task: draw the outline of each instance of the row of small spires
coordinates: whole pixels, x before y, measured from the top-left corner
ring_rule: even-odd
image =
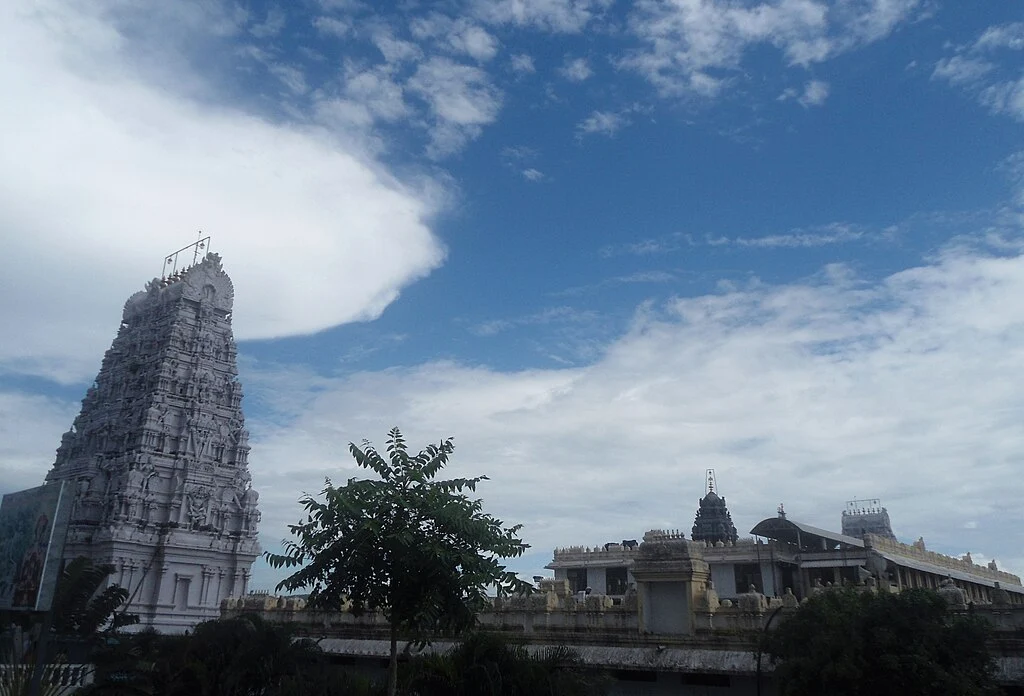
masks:
[[[161,287],[165,287],[173,283],[181,280],[192,266],[189,266],[181,269],[167,276],[161,277]]]

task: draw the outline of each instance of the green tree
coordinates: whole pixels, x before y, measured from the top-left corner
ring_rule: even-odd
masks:
[[[368,610],[379,610],[390,624],[389,696],[397,689],[397,644],[399,637],[423,642],[437,633],[455,635],[476,624],[476,613],[486,607],[490,589],[500,594],[529,591],[530,586],[504,567],[500,560],[521,555],[528,546],[517,537],[520,526],[505,528],[503,522],[483,512],[481,501],[468,496],[485,477],[436,480],[455,448],[450,438],[410,456],[398,427],[389,432],[386,459],[368,443],[348,446],[358,466],[375,472],[377,479],[352,479],[339,488],[327,480],[322,501],[308,495],[300,499],[308,518],[288,528],[296,539],[284,542],[285,554],[264,554],[270,566],[300,569],[277,585],[279,590],[308,590],[311,607],[339,610],[347,600],[355,614]]]
[[[815,595],[768,636],[768,651],[772,657],[781,696],[877,694],[899,694],[979,696],[996,692],[993,679],[993,661],[985,646],[990,627],[975,615],[950,612],[944,599],[931,590],[909,589],[896,594],[863,592],[852,589],[835,589]]]
[[[65,567],[58,581],[52,604],[53,632],[63,637],[89,638],[103,630],[114,631],[122,627],[138,623],[138,615],[117,611],[130,600],[128,590],[116,584],[103,588],[108,578],[115,571],[112,565],[96,564],[90,559],[80,556],[69,562]]]

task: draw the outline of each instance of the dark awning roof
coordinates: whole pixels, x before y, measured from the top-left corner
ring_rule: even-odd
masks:
[[[866,545],[862,540],[797,522],[781,517],[773,517],[761,521],[750,530],[751,534],[796,545],[802,549],[811,550],[818,550],[824,548],[833,548],[839,545],[862,548]]]

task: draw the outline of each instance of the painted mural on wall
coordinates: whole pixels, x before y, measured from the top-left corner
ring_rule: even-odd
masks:
[[[0,504],[0,609],[45,610],[49,608],[60,570],[59,566],[68,524],[69,497],[62,495],[63,484],[51,484],[4,495]]]

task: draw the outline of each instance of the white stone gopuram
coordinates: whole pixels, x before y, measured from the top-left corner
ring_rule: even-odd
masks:
[[[221,599],[246,594],[251,565],[260,552],[257,539],[258,493],[252,488],[247,463],[248,448],[231,326],[233,287],[216,254],[209,254],[199,264],[163,280],[155,279],[126,302],[121,325],[70,431],[64,435],[47,481],[68,480],[75,494],[65,552],[68,559],[83,555],[116,568],[111,579],[131,592],[129,611],[139,615],[142,626],[170,633],[181,632],[199,622],[218,617]]]

